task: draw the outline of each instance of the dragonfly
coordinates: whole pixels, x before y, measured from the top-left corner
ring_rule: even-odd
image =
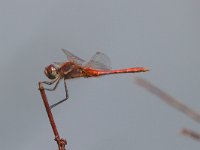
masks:
[[[112,70],[111,67],[111,62],[108,56],[101,52],[96,52],[89,61],[85,61],[85,60],[73,54],[68,50],[64,49],[61,49],[66,56],[68,61],[64,62],[54,62],[54,64],[51,64],[46,67],[45,66],[44,72],[45,76],[51,80],[41,82],[47,85],[51,85],[54,84],[54,88],[43,88],[46,90],[50,91],[54,91],[57,87],[61,79],[64,79],[65,94],[65,98],[61,100],[50,106],[52,110],[52,108],[65,101],[69,98],[68,93],[67,87],[66,80],[71,79],[83,77],[85,78],[96,77],[107,75],[115,74],[128,73],[134,73],[145,72],[149,71],[149,69],[145,67],[138,67],[122,69]]]

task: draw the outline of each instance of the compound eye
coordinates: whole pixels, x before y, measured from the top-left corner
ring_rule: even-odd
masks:
[[[50,79],[55,79],[58,75],[57,70],[55,66],[51,64],[50,66],[49,64],[49,66],[45,68],[44,72],[46,76]]]

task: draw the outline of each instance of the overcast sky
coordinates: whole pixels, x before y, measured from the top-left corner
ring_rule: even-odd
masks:
[[[135,77],[141,77],[151,82],[189,106],[198,111],[200,110],[200,68],[200,49],[200,2],[196,0],[102,0],[29,0],[8,1],[0,0],[0,16],[1,20],[0,27],[0,66],[1,70],[0,87],[1,98],[0,111],[0,143],[1,149],[8,150],[12,149],[21,150],[27,150],[44,149],[53,150],[57,149],[53,133],[38,90],[38,81],[47,79],[43,73],[44,67],[56,61],[66,61],[66,57],[60,49],[65,48],[82,58],[88,60],[97,50],[105,53],[111,58],[113,69],[141,66],[150,68],[151,72],[136,74],[115,75],[89,79],[79,79],[67,81],[70,100],[52,110],[62,138],[66,138],[68,142],[67,149],[72,150],[134,150],[150,149],[159,150],[180,150],[194,150],[199,149],[200,143],[180,135],[180,131],[184,126],[200,132],[200,126],[188,117],[165,104],[158,98],[144,90],[133,82]],[[55,92],[46,92],[51,104],[65,97],[64,88],[62,81]]]

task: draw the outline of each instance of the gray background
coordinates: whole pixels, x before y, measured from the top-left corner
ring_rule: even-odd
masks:
[[[200,143],[180,135],[179,131],[184,127],[188,127],[200,132],[199,125],[186,116],[163,103],[160,99],[139,87],[133,82],[135,76],[143,77],[196,110],[200,110],[200,79],[199,61],[200,35],[200,2],[196,0],[170,0],[166,1],[160,0],[74,0],[24,0],[12,1],[0,0],[0,7],[0,66],[1,70],[0,87],[1,98],[0,107],[0,149],[9,149],[28,150],[43,149],[56,150],[57,146],[53,139],[53,135],[38,89],[37,81],[47,79],[42,72],[45,66],[55,61],[65,61],[66,57],[60,50],[60,48],[70,49],[75,54],[87,60],[97,51],[101,51],[107,54],[112,61],[113,68],[120,68],[140,66],[150,67],[151,71],[147,73],[109,76],[93,79],[78,79],[68,82],[68,88],[70,96],[69,101],[57,107],[53,111],[61,136],[68,140],[67,148],[71,150],[123,150],[142,149],[167,150],[171,149],[176,150],[199,149]],[[65,97],[62,81],[56,92],[47,92],[49,100],[52,103]]]

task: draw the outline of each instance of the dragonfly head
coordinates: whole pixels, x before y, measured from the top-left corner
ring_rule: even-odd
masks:
[[[57,68],[52,64],[48,66],[47,66],[44,71],[44,74],[50,79],[54,79],[58,77],[58,75]]]

